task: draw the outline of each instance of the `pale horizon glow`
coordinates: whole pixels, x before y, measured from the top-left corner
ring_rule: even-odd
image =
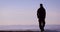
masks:
[[[37,15],[37,10],[39,7],[40,3],[43,3],[44,7],[46,10],[46,25],[60,25],[60,0],[41,0],[43,1],[39,0],[0,0],[0,25],[39,25],[38,22],[37,16],[36,13]]]

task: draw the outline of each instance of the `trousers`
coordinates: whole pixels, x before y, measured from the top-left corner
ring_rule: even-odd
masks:
[[[44,31],[45,23],[45,19],[43,18],[44,19],[39,19],[39,28],[42,30],[40,31]]]

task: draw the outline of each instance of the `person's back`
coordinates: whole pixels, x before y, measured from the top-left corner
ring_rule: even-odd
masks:
[[[39,26],[42,32],[43,31],[44,31],[45,22],[45,18],[46,14],[45,10],[42,4],[40,4],[40,7],[37,12],[37,16],[39,21]]]
[[[44,7],[43,8],[42,4],[40,4],[40,8],[38,9],[37,14],[38,18],[45,18],[46,14]]]

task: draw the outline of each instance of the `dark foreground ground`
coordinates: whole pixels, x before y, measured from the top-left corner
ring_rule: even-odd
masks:
[[[0,31],[1,32],[41,32],[39,31]],[[52,30],[45,30],[45,32],[60,32],[60,31]]]
[[[38,31],[0,31],[1,32],[40,32]]]
[[[1,32],[40,32],[38,31],[0,31]]]

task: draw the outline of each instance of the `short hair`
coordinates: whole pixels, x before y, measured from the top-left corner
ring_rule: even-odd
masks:
[[[40,4],[40,6],[43,6],[43,4]]]

